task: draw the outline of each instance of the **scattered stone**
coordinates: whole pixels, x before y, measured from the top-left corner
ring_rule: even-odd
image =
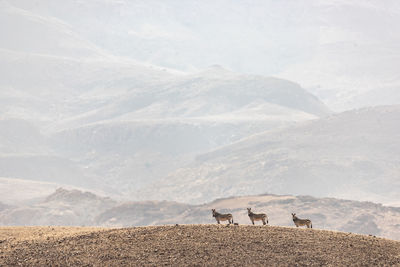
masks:
[[[174,224],[169,226],[141,227],[103,230],[93,229],[89,232],[77,232],[72,234],[68,231],[68,227],[45,230],[44,234],[51,237],[50,241],[38,235],[32,235],[32,228],[17,228],[25,233],[15,233],[16,239],[9,241],[10,245],[0,250],[0,266],[13,266],[21,264],[25,266],[124,266],[128,265],[149,266],[201,266],[205,265],[254,266],[282,265],[299,266],[348,266],[353,265],[366,266],[370,265],[379,266],[400,266],[400,242],[376,238],[372,236],[350,235],[341,232],[317,231],[300,231],[294,228],[280,227],[270,227],[267,232],[264,227],[256,227],[243,225],[234,230],[218,225],[181,225],[177,229]]]

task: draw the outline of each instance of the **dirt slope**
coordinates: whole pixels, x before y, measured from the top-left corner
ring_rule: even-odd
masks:
[[[160,266],[164,265],[183,266],[204,265],[255,266],[278,265],[282,266],[323,265],[337,266],[362,265],[377,265],[400,266],[400,242],[368,236],[318,230],[282,227],[207,225],[181,225],[177,226],[158,226],[116,229],[92,228],[38,227],[0,227],[0,266],[14,265],[37,266],[41,265],[110,266],[132,265],[137,266]]]

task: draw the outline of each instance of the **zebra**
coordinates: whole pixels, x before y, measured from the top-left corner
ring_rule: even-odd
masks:
[[[253,225],[255,224],[254,221],[258,221],[262,220],[263,224],[264,225],[268,224],[268,219],[267,215],[263,213],[257,214],[252,212],[251,209],[252,208],[247,208],[248,212],[248,215]]]
[[[312,228],[312,224],[311,220],[307,219],[301,219],[297,217],[295,213],[292,213],[292,215],[293,221],[296,226],[296,227],[303,226],[307,226],[307,228]]]
[[[228,213],[230,214],[222,214],[215,211],[217,210],[213,209],[212,208],[212,212],[213,218],[214,216],[218,224],[220,224],[220,221],[228,221],[230,225],[232,222],[233,224],[233,218],[232,214]]]

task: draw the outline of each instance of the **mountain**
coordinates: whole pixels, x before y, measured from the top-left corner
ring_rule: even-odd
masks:
[[[354,0],[350,1],[315,1],[311,5],[315,15],[311,18],[319,28],[312,56],[305,61],[288,66],[279,76],[288,79],[294,80],[315,94],[334,110],[346,110],[375,105],[399,104],[398,97],[393,98],[393,90],[398,91],[400,84],[395,70],[399,68],[399,47],[400,43],[399,34],[390,30],[390,25],[399,23],[400,4],[396,1],[389,1],[384,5],[378,1],[365,1]],[[379,92],[376,99],[363,97],[372,94]]]
[[[252,75],[243,75],[226,70],[217,65],[195,74],[185,74],[167,69],[113,56],[85,42],[66,24],[62,24],[59,20],[15,7],[2,1],[5,21],[38,19],[38,23],[33,25],[37,31],[47,32],[46,28],[51,28],[55,35],[39,40],[35,51],[5,44],[0,46],[0,69],[4,75],[0,81],[0,97],[2,116],[0,171],[3,177],[76,186],[102,190],[115,195],[121,193],[126,196],[147,184],[182,166],[196,155],[264,130],[326,115],[330,112],[324,104],[296,84],[285,80]],[[62,40],[73,35],[74,48],[89,51],[84,53],[64,50],[58,46],[57,35]],[[8,29],[2,28],[4,35],[17,38]],[[29,30],[28,24],[22,24],[19,34]]]
[[[9,118],[18,118],[32,121],[42,127],[46,126],[52,128],[59,122],[98,109],[111,101],[121,97],[133,88],[139,87],[144,89],[159,80],[165,79],[170,77],[166,71],[132,61],[127,61],[106,57],[92,59],[72,58],[48,55],[41,55],[17,51],[2,50],[0,45],[1,70],[4,75],[0,81],[0,86],[2,90],[0,94],[0,101],[4,104],[1,108],[3,115]]]
[[[24,1],[1,1],[1,25],[16,25],[13,29],[3,26],[0,30],[7,42],[0,44],[0,70],[3,75],[0,81],[1,124],[0,137],[0,174],[7,179],[23,179],[37,187],[45,182],[102,191],[115,196],[119,195],[131,199],[132,193],[188,163],[197,155],[236,141],[256,133],[327,115],[331,112],[322,102],[295,83],[286,80],[262,76],[241,74],[216,65],[191,73],[187,73],[157,66],[115,53],[104,47],[89,32],[96,32],[98,17],[93,17],[95,11],[113,14],[121,7],[117,2],[100,1],[83,3],[67,2],[55,5],[48,1],[34,4]],[[80,20],[87,17],[87,24]]]
[[[60,188],[45,199],[36,204],[28,206],[19,206],[4,210],[0,215],[1,225],[45,225],[49,224],[56,225],[92,225],[96,223],[93,221],[94,215],[112,207],[116,202],[109,198],[101,197],[89,192],[84,192],[77,190],[67,190]]]
[[[399,156],[400,148],[398,144],[399,135],[400,105],[369,108],[346,112],[299,124],[290,128],[269,131],[249,137],[238,142],[199,156],[193,163],[172,173],[156,182],[141,192],[143,199],[162,199],[195,203],[202,203],[208,199],[236,195],[257,194],[267,192],[282,194],[306,194],[320,197],[327,196],[375,201],[398,205],[398,190]]]
[[[324,119],[331,111],[315,94],[337,107],[364,95],[368,104],[382,92],[378,103],[395,103],[397,98],[387,97],[397,86],[397,35],[380,30],[397,21],[398,4],[392,1],[386,5],[372,2],[313,1],[309,3],[277,3],[271,1],[250,3],[206,2],[152,1],[144,5],[139,1],[92,0],[57,3],[46,0],[39,2],[1,0],[0,5],[0,33],[5,41],[0,44],[0,150],[0,172],[2,178],[25,180],[35,188],[44,185],[43,192],[54,186],[69,186],[87,189],[126,199],[167,199],[199,203],[218,197],[266,192],[338,196],[378,201],[397,205],[397,155],[379,133],[379,127],[368,129],[367,120],[381,114],[379,107],[353,121],[351,113],[349,122],[343,114],[335,126],[336,115]],[[332,132],[320,133],[313,128],[325,123],[332,126]],[[276,77],[293,77],[315,93],[310,93],[297,83]],[[349,20],[355,17],[349,10],[359,15],[367,27]],[[395,144],[397,129],[389,133],[387,139]],[[367,132],[366,136],[346,123],[357,125]],[[266,138],[246,147],[240,145],[258,138]],[[316,120],[304,126],[301,122]],[[364,105],[359,102],[351,106]]]
[[[159,73],[155,70],[150,70],[146,73],[137,68],[126,74],[122,84],[115,75],[108,81],[96,81],[107,86],[107,88],[100,89],[94,89],[84,94],[85,98],[92,99],[98,99],[103,98],[103,104],[99,107],[93,108],[87,112],[78,113],[75,117],[71,115],[65,122],[69,128],[104,121],[139,121],[172,118],[198,118],[214,120],[232,119],[236,118],[244,120],[258,115],[259,120],[267,119],[272,115],[283,117],[274,117],[285,121],[285,117],[296,116],[300,119],[310,114],[317,116],[324,116],[330,113],[329,109],[314,96],[306,91],[298,85],[289,81],[268,77],[240,74],[229,71],[219,66],[212,66],[196,74],[174,75],[170,73]],[[118,92],[119,86],[126,89],[119,94],[110,95],[109,87],[116,88],[112,91]],[[79,86],[75,83],[75,87],[91,87],[84,84]],[[135,76],[140,74],[141,80]]]
[[[379,204],[330,198],[316,198],[308,196],[276,195],[268,194],[251,196],[233,197],[220,199],[200,205],[193,205],[168,201],[150,201],[134,202],[118,201],[79,190],[68,190],[60,188],[53,193],[40,201],[30,204],[16,205],[3,207],[0,211],[0,225],[40,225],[89,226],[125,227],[170,224],[212,224],[216,223],[211,213],[211,208],[221,212],[228,212],[233,214],[234,222],[247,225],[251,223],[248,217],[246,208],[251,207],[253,211],[267,213],[270,226],[287,226],[294,227],[291,213],[297,213],[300,218],[308,218],[312,220],[313,228],[318,229],[332,230],[374,235],[400,240],[400,223],[399,219],[400,208],[389,207]]]
[[[182,166],[196,155],[233,142],[252,134],[329,114],[329,110],[316,98],[294,83],[282,80],[257,76],[242,75],[227,71],[219,67],[214,67],[195,75],[183,75],[152,87],[138,88],[103,106],[103,107],[60,122],[59,127],[63,130],[55,131],[51,134],[52,147],[59,153],[71,159],[78,159],[81,164],[112,182],[106,187],[129,194],[170,172]]]
[[[22,119],[0,118],[0,156],[7,154],[42,154],[50,152],[46,148],[46,138],[40,133],[39,128],[32,123]]]
[[[4,177],[13,178],[22,178],[27,180],[51,182],[55,183],[64,184],[62,183],[78,186],[89,186],[96,181],[81,167],[71,160],[62,157],[47,155],[6,155],[0,157],[0,171]]]
[[[9,50],[35,54],[43,54],[64,57],[79,57],[96,58],[104,56],[102,50],[90,42],[79,36],[66,22],[51,16],[44,16],[26,9],[17,7],[13,3],[6,1],[0,1],[0,32],[2,36],[7,36],[2,42],[0,48]]]
[[[0,189],[1,201],[7,205],[18,206],[35,203],[42,201],[49,195],[53,193],[56,189],[62,187],[68,189],[72,189],[75,187],[62,184],[30,180],[25,179],[9,178],[0,177]]]
[[[94,55],[99,49],[113,55],[189,72],[195,71],[216,63],[223,65],[237,72],[275,76],[298,82],[325,102],[331,109],[340,111],[368,106],[370,104],[360,96],[371,91],[379,90],[385,101],[379,104],[400,104],[390,98],[390,90],[400,86],[397,71],[399,67],[399,29],[391,26],[399,24],[400,5],[397,0],[379,1],[368,1],[356,0],[344,1],[330,0],[326,1],[316,0],[292,2],[267,0],[233,2],[226,0],[216,1],[208,0],[200,2],[194,1],[152,1],[144,4],[140,1],[101,0],[57,2],[47,0],[33,3],[25,0],[4,1],[20,14],[29,14],[28,19],[21,16],[17,19],[3,21],[2,25],[16,25],[19,38],[5,38],[7,47],[21,47],[27,43],[37,51],[38,42],[52,35],[63,41],[54,46],[44,46],[53,53]],[[40,31],[36,28],[36,24],[50,22],[55,25]],[[77,48],[75,44],[85,39],[84,48]],[[61,29],[65,34],[54,33],[54,28]],[[93,43],[98,49],[91,49]],[[38,34],[43,38],[35,38]],[[9,29],[4,26],[3,31]]]
[[[49,187],[53,190],[58,185],[68,184],[78,186],[87,186],[92,181],[90,175],[85,174],[82,169],[73,161],[54,153],[53,149],[48,144],[48,137],[42,134],[39,127],[33,122],[21,119],[4,118],[0,119],[0,168],[2,188],[4,191],[0,198],[3,201],[10,201],[10,197],[13,201],[17,201],[17,197],[24,199],[33,192],[27,192],[32,189],[32,186],[40,192],[48,192]],[[26,179],[24,183],[17,178]],[[11,192],[15,196],[10,196]],[[38,188],[43,186],[42,190]]]
[[[174,222],[178,222],[182,215],[182,214],[186,214],[194,207],[190,205],[175,202],[161,201],[145,201],[141,202],[128,202],[119,204],[99,214],[95,218],[96,224],[103,226],[116,227],[114,226],[123,227],[136,225],[135,226],[155,225],[170,224]],[[197,212],[196,215],[200,215]]]
[[[8,71],[13,73],[24,64],[39,70],[38,64],[43,64],[43,68],[55,79],[37,81],[42,75],[28,76],[24,79],[14,79],[27,84],[19,84],[13,80],[5,81],[4,87],[9,89],[0,94],[0,98],[6,103],[3,107],[5,112],[4,131],[19,133],[12,137],[5,132],[3,146],[8,143],[8,152],[2,155],[3,176],[81,186],[96,187],[113,193],[123,190],[125,194],[130,194],[146,183],[159,178],[183,165],[200,152],[204,153],[219,146],[231,143],[252,134],[329,114],[329,110],[316,98],[294,83],[278,79],[237,74],[216,67],[195,75],[177,75],[155,68],[130,63],[126,65],[108,61],[80,63],[70,59],[53,58],[46,62],[41,56],[32,56],[33,62],[24,60],[10,65]],[[32,129],[21,131],[22,127],[5,123],[15,120],[32,125]],[[40,141],[31,143],[33,147],[23,146],[15,153],[16,148],[33,138],[35,131]],[[32,171],[32,166],[41,165],[42,172]],[[19,135],[22,143],[10,142]],[[38,84],[38,88],[28,86],[27,83]],[[93,177],[99,177],[96,183],[90,182]],[[82,183],[72,183],[71,177]],[[101,78],[95,78],[99,72]],[[69,76],[76,76],[72,81]]]

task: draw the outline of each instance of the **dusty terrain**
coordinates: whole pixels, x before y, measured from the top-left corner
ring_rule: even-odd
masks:
[[[293,266],[313,265],[318,266],[343,266],[356,265],[360,266],[373,265],[400,266],[400,242],[375,237],[328,231],[284,227],[262,226],[190,225],[171,225],[114,229],[108,228],[40,227],[0,227],[0,266],[14,265],[35,266],[51,265],[98,266],[118,266],[122,265],[145,266],[161,266],[165,265],[194,266],[206,265],[219,266],[264,266],[268,265]]]

